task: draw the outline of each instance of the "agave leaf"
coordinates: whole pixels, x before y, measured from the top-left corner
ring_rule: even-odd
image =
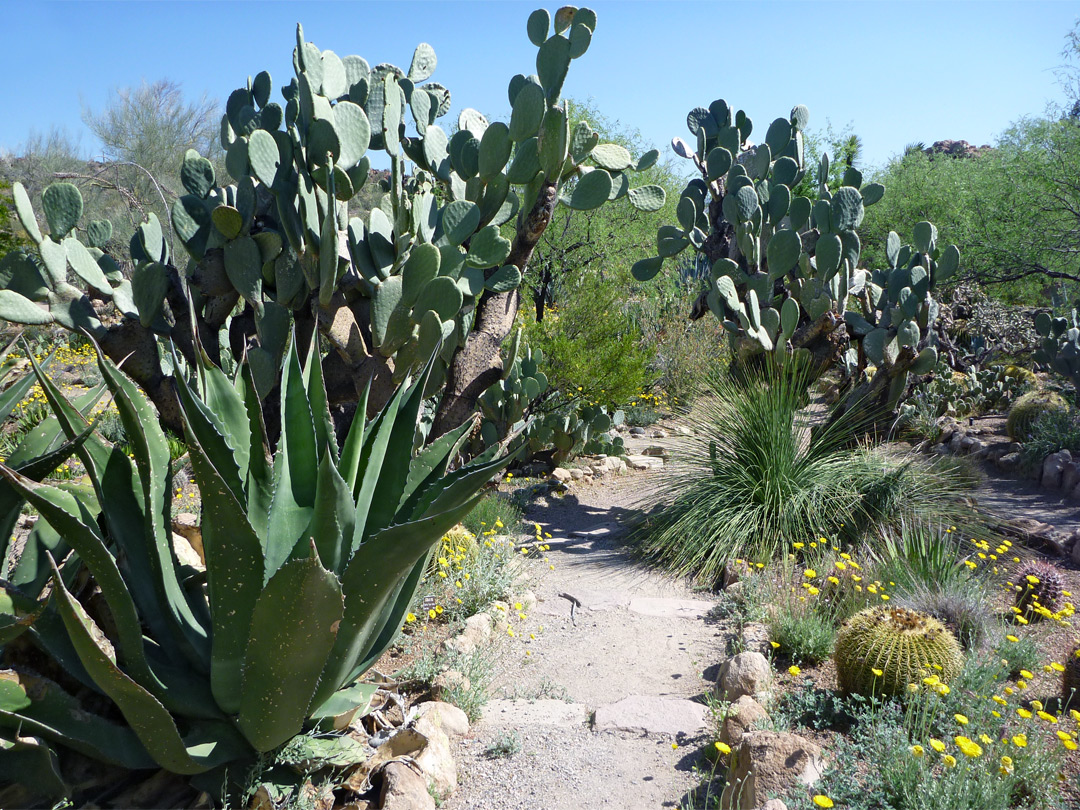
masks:
[[[302,729],[325,662],[334,644],[344,605],[340,583],[333,574],[322,567],[316,553],[309,557],[286,562],[271,578],[257,603],[252,617],[250,639],[245,650],[241,706],[237,721],[238,727],[257,751],[267,751],[287,741]]]
[[[204,661],[208,656],[209,641],[206,628],[196,615],[178,578],[171,540],[171,480],[169,447],[155,410],[135,383],[119,371],[113,362],[99,350],[98,364],[105,382],[112,393],[134,455],[143,495],[144,533],[143,543],[147,548],[154,584],[171,624]],[[112,512],[112,504],[102,499],[103,511]]]
[[[245,363],[241,365],[236,381],[237,390],[241,392],[247,411],[250,429],[250,441],[248,471],[246,486],[248,519],[262,543],[266,542],[269,514],[273,493],[273,467],[268,457],[266,432],[263,421],[261,401],[253,381],[251,368]]]
[[[125,674],[95,639],[92,630],[93,622],[67,590],[54,564],[53,580],[54,588],[53,593],[66,628],[84,666],[100,689],[114,701],[133,731],[156,762],[172,772],[184,775],[190,775],[209,769],[190,756],[170,714],[153,695]]]
[[[328,451],[336,464],[338,460],[338,448],[333,424],[330,417],[329,406],[322,373],[319,345],[319,337],[317,329],[312,337],[304,369],[304,386],[307,392],[313,417],[320,458]]]
[[[314,512],[305,534],[314,543],[319,555],[328,570],[339,572],[350,554],[355,518],[355,511],[350,489],[335,466],[331,453],[327,452],[320,463]]]
[[[0,731],[0,783],[19,784],[28,789],[35,795],[48,797],[52,799],[70,797],[70,788],[63,780],[56,755],[44,740],[12,731]]]
[[[318,457],[315,431],[309,403],[303,387],[303,377],[293,339],[286,357],[281,384],[281,438],[274,464],[275,488],[270,510],[265,553],[266,564],[264,575],[266,582],[288,558],[310,522],[315,500],[315,491],[318,474]]]
[[[15,407],[23,400],[35,381],[35,375],[26,373],[20,379],[9,386],[0,394],[0,423],[8,418]],[[41,368],[47,367],[52,360],[55,353],[51,353],[39,364]],[[14,340],[5,349],[0,359],[7,355],[14,344]]]
[[[426,556],[435,543],[475,505],[470,501],[455,510],[385,529],[372,536],[355,551],[341,578],[342,591],[345,597],[345,610],[334,646],[327,663],[312,706],[317,709],[340,687],[356,679],[356,665],[369,657],[372,642],[379,636],[387,618],[383,613],[391,598],[420,559]],[[400,630],[400,618],[394,630]]]
[[[413,459],[409,466],[408,478],[398,506],[398,513],[412,514],[410,505],[415,503],[427,489],[443,477],[450,462],[460,450],[473,427],[473,421],[469,420],[456,429],[445,434],[429,444]]]
[[[185,427],[194,474],[198,483],[203,505],[203,543],[207,572],[208,593],[212,618],[210,665],[211,689],[220,707],[228,714],[240,710],[243,652],[247,642],[252,613],[264,583],[263,547],[257,535],[246,519],[245,509],[208,457],[205,449],[185,419]]]
[[[204,393],[204,403],[219,432],[231,449],[234,463],[241,481],[247,479],[251,447],[251,427],[244,399],[224,373],[200,350],[198,354],[198,371]]]
[[[145,657],[140,621],[131,595],[114,559],[98,532],[94,515],[74,496],[55,487],[34,482],[0,463],[0,473],[75,549],[100,588],[117,627],[117,642],[123,659],[135,678],[148,689],[160,694],[164,693],[164,687],[150,669]]]
[[[371,385],[370,379],[358,402],[350,428],[344,444],[341,449],[339,464],[339,471],[355,497],[357,493],[356,485],[357,477],[365,441],[365,431],[367,407]]]
[[[154,761],[130,728],[112,723],[97,715],[86,711],[76,698],[63,691],[59,685],[47,679],[34,677],[34,698],[28,705],[15,711],[0,703],[0,726],[19,729],[22,734],[31,733],[64,745],[87,756],[106,763],[132,769],[146,769],[155,767]]]
[[[153,635],[160,639],[174,636],[174,629],[169,622],[159,592],[154,583],[154,577],[145,540],[143,506],[135,494],[141,488],[134,466],[125,454],[93,433],[78,449],[78,454],[87,472],[99,502],[110,504],[104,515],[109,537],[118,548],[122,568],[127,572],[126,580],[141,614],[153,630]],[[77,437],[86,427],[87,421],[81,412],[63,397],[55,385],[35,364],[35,371],[44,393],[63,432],[70,439]],[[194,648],[177,636],[189,656],[196,655]]]

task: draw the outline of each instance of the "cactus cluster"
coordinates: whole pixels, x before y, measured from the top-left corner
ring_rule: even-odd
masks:
[[[1064,582],[1061,572],[1054,566],[1037,560],[1029,561],[1018,567],[1012,576],[1011,586],[1015,592],[1015,606],[1020,614],[1029,621],[1033,621],[1052,616],[1058,610],[1064,590]]]
[[[993,365],[983,369],[972,368],[965,372],[954,371],[944,363],[939,361],[931,376],[915,387],[912,395],[918,395],[933,408],[935,416],[947,416],[961,417],[988,411],[1007,411],[1016,400],[1036,385],[1037,381],[1031,372],[1014,366]],[[901,418],[914,406],[902,405],[900,411]]]
[[[964,658],[961,646],[953,634],[939,621],[933,617],[903,608],[871,607],[856,614],[843,623],[837,635],[834,657],[836,662],[838,683],[841,691],[869,696],[902,695],[912,683],[921,686],[923,679],[937,677],[940,682],[947,683],[960,673]]]
[[[265,399],[274,387],[292,321],[318,328],[333,351],[326,370],[336,401],[358,401],[372,381],[369,416],[389,398],[392,388],[437,351],[428,394],[452,380],[454,389],[439,407],[435,435],[443,434],[473,412],[474,374],[498,373],[486,355],[510,330],[501,323],[484,327],[498,339],[465,346],[486,301],[515,292],[555,204],[587,210],[618,200],[653,211],[665,201],[661,186],[631,187],[631,177],[656,163],[656,149],[636,159],[620,145],[603,142],[585,121],[573,126],[560,95],[571,61],[585,55],[595,30],[596,14],[588,9],[565,6],[553,16],[540,9],[528,18],[527,35],[537,50],[535,75],[516,74],[509,82],[510,121],[493,123],[475,109],[464,108],[452,128],[440,123],[452,107],[449,90],[431,79],[438,59],[429,44],[416,47],[408,70],[320,49],[297,26],[292,77],[274,102],[272,77],[265,70],[229,95],[220,130],[231,184],[216,176],[212,163],[190,150],[180,170],[185,193],[173,206],[169,224],[187,256],[173,256],[163,226],[152,215],[131,241],[132,279],[126,280],[113,260],[93,246],[102,242],[104,223],[90,223],[85,230],[90,248],[71,235],[83,205],[76,187],[61,183],[46,189],[41,202],[51,233],[42,235],[24,187],[13,186],[17,214],[39,251],[14,253],[0,269],[0,318],[21,323],[53,322],[92,334],[115,361],[139,352],[123,366],[150,395],[168,425],[181,430],[173,385],[162,378],[155,336],[169,336],[191,366],[197,362],[193,325],[213,363],[220,365],[219,332],[227,325],[234,359],[248,358],[257,392]],[[369,148],[386,152],[391,172],[379,205],[366,216],[349,217],[349,203],[369,180]],[[103,328],[87,293],[114,303],[124,324]],[[513,241],[502,233],[512,223]]]
[[[482,415],[481,436],[485,444],[490,446],[500,441],[513,431],[522,428],[529,407],[548,390],[548,377],[539,367],[545,357],[541,349],[522,348],[522,333],[520,328],[512,342],[507,356],[504,360],[502,379],[482,394],[478,402]]]
[[[1070,409],[1067,401],[1059,394],[1053,391],[1045,390],[1036,390],[1027,393],[1019,397],[1012,405],[1009,410],[1006,422],[1006,430],[1009,437],[1016,441],[1027,441],[1030,437],[1031,429],[1041,414],[1053,412],[1067,413]]]
[[[329,415],[316,340],[302,365],[294,336],[285,354],[282,376],[281,440],[271,459],[250,367],[243,364],[233,380],[204,358],[192,375],[176,374],[193,475],[202,497],[202,571],[177,561],[169,526],[173,492],[168,444],[151,405],[134,383],[101,353],[98,366],[125,426],[133,457],[99,437],[80,410],[34,365],[64,442],[58,454],[78,453],[91,486],[74,488],[41,484],[10,460],[0,465],[3,493],[30,503],[41,517],[14,570],[0,583],[0,639],[5,645],[0,730],[34,735],[98,760],[132,769],[161,768],[181,775],[201,775],[206,790],[221,790],[265,753],[304,731],[338,728],[365,708],[376,688],[357,682],[397,636],[433,546],[474,507],[484,485],[513,459],[494,449],[451,472],[446,471],[467,437],[471,421],[415,452],[412,448],[431,360],[415,383],[400,387],[374,420],[356,419],[340,447]],[[88,575],[101,592],[98,599],[79,599]],[[8,642],[29,639],[28,655]],[[94,695],[84,706],[78,695]]]
[[[1050,313],[1040,312],[1035,317],[1035,330],[1040,339],[1034,357],[1035,361],[1069,380],[1080,398],[1080,321],[1075,307],[1068,317],[1053,317]]]
[[[884,372],[868,382],[876,399],[895,405],[906,388],[908,373],[926,373],[938,359],[931,327],[937,318],[938,306],[932,290],[959,268],[959,253],[955,246],[938,247],[936,228],[929,221],[916,224],[912,245],[904,245],[894,232],[887,239],[888,268],[870,272],[859,268],[861,245],[857,231],[867,206],[880,201],[885,189],[878,183],[864,183],[860,171],[848,166],[840,187],[830,191],[828,154],[816,166],[817,194],[813,200],[792,193],[805,175],[803,135],[810,114],[802,104],[795,107],[787,118],[776,118],[756,147],[746,143],[754,125],[742,110],[736,112],[722,99],[690,112],[687,122],[696,147],[677,137],[672,144],[679,155],[692,160],[700,174],[684,189],[677,208],[678,225],[663,226],[657,233],[657,256],[637,262],[632,272],[642,282],[658,274],[664,260],[692,247],[712,268],[706,304],[731,335],[736,362],[744,363],[768,351],[781,363],[793,352],[810,352],[820,365],[844,360],[849,371],[865,368],[868,362]],[[843,327],[856,346],[844,353]]]
[[[557,464],[578,454],[619,456],[625,454],[625,447],[621,436],[611,434],[612,428],[625,420],[622,410],[611,413],[601,405],[570,403],[540,417],[528,434],[530,450],[535,453],[554,447],[553,461]]]

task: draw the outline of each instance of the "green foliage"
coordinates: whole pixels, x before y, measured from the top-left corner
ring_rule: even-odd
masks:
[[[702,400],[693,445],[675,461],[675,468],[660,497],[669,503],[639,534],[641,552],[670,568],[709,583],[718,582],[726,562],[739,557],[760,561],[789,554],[793,544],[824,535],[852,539],[898,524],[902,518],[917,523],[957,512],[956,497],[962,489],[956,476],[920,458],[897,456],[855,446],[852,439],[861,426],[851,414],[811,430],[821,415],[806,411],[806,371],[788,370],[778,375],[750,374],[740,379],[727,376],[713,380],[713,397]]]
[[[925,419],[934,420],[941,416],[963,417],[993,411],[1007,411],[1015,400],[1037,385],[1037,380],[1032,373],[1014,366],[993,365],[983,369],[973,367],[966,372],[954,371],[943,362],[939,362],[930,376],[914,387],[908,398],[899,408],[898,424],[903,429]]]
[[[916,524],[902,519],[898,526],[866,542],[866,552],[873,562],[877,578],[883,581],[897,583],[900,588],[913,588],[921,586],[938,587],[972,582],[972,576],[960,553],[960,536],[950,528],[936,524]]]
[[[1077,318],[1077,310],[1073,308],[1070,319],[1062,317],[1053,317],[1047,312],[1040,312],[1035,318],[1035,328],[1040,340],[1034,358],[1036,362],[1048,367],[1072,383],[1076,397],[1080,403],[1080,343],[1080,322]]]
[[[1061,409],[1050,409],[1037,416],[1028,431],[1021,450],[1021,458],[1025,465],[1030,468],[1041,465],[1046,456],[1065,448],[1071,452],[1080,452],[1080,420],[1074,412]]]
[[[838,683],[842,691],[870,696],[899,695],[905,694],[909,684],[920,684],[922,679],[936,673],[942,682],[948,683],[958,675],[963,665],[964,657],[959,642],[942,623],[932,617],[902,608],[871,607],[848,619],[837,634],[835,657]]]
[[[1069,412],[1069,406],[1062,396],[1052,391],[1031,391],[1018,399],[1009,410],[1006,426],[1007,434],[1016,441],[1025,441],[1032,436],[1033,427],[1041,415],[1052,413],[1066,416]]]
[[[394,640],[434,544],[475,505],[478,490],[513,458],[489,453],[448,475],[447,466],[462,445],[469,423],[416,453],[413,448],[427,374],[399,392],[370,424],[357,418],[340,449],[333,433],[315,340],[302,367],[294,340],[286,354],[282,383],[281,440],[271,462],[250,370],[244,365],[233,381],[206,360],[197,367],[192,387],[178,374],[184,429],[201,498],[205,577],[174,560],[168,521],[172,497],[168,442],[147,399],[111,361],[99,354],[99,368],[117,404],[135,459],[91,433],[83,418],[42,372],[37,374],[57,421],[88,472],[92,493],[39,484],[6,465],[0,466],[5,481],[58,533],[51,545],[22,560],[5,593],[18,610],[6,620],[8,629],[30,624],[47,660],[59,649],[71,650],[50,661],[50,671],[65,672],[64,683],[49,681],[28,670],[9,686],[0,725],[27,730],[93,758],[131,768],[159,767],[183,775],[203,774],[204,783],[222,789],[226,768],[271,751],[301,732],[366,706],[375,688],[356,683]],[[71,677],[101,691],[124,724],[111,725],[90,706],[79,708],[79,723],[53,721],[76,712]],[[96,581],[108,606],[107,615],[77,599],[73,590],[83,570]],[[47,602],[62,622],[35,623]],[[69,546],[77,555],[56,563]]]
[[[542,351],[545,359],[544,367],[552,389],[593,402],[616,406],[628,403],[637,393],[650,387],[655,377],[650,367],[657,347],[644,341],[631,309],[624,300],[624,288],[615,276],[606,278],[590,272],[564,284],[564,294],[557,306],[549,307],[543,320],[538,322],[525,310],[522,316],[525,321],[525,340],[529,346]]]
[[[770,640],[779,644],[779,650],[797,663],[815,664],[828,659],[832,652],[836,635],[836,629],[830,618],[819,613],[812,608],[782,610],[769,621],[769,634]]]
[[[499,759],[512,757],[521,751],[522,745],[521,737],[516,730],[506,730],[497,735],[487,747],[484,751],[484,756],[490,759]]]
[[[477,501],[476,505],[462,520],[462,525],[473,534],[478,536],[495,527],[503,533],[515,535],[521,532],[522,511],[514,504],[510,498],[497,491],[490,491]]]
[[[880,248],[890,228],[905,232],[920,220],[930,219],[939,226],[942,239],[964,246],[963,276],[990,287],[993,295],[1015,303],[1045,304],[1052,285],[1077,278],[1076,257],[1080,249],[1075,228],[1075,212],[1080,193],[1072,181],[1080,169],[1080,130],[1070,118],[1035,117],[1019,119],[1000,136],[993,148],[967,158],[913,151],[893,159],[874,179],[890,188],[883,202],[868,211],[860,233],[875,262],[881,262]]]

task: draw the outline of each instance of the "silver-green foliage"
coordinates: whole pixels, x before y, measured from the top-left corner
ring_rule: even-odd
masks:
[[[1035,318],[1035,328],[1040,340],[1034,356],[1035,361],[1048,367],[1071,382],[1080,397],[1080,322],[1074,307],[1069,318],[1063,317],[1053,317],[1050,313],[1040,312]]]

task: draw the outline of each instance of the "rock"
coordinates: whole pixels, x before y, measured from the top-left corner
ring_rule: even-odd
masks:
[[[1071,559],[1074,564],[1080,566],[1080,542],[1075,542],[1072,548],[1071,555]]]
[[[492,617],[486,613],[480,613],[465,619],[465,627],[459,634],[444,641],[442,647],[444,651],[451,651],[466,655],[472,652],[477,648],[482,646],[491,638],[494,623]]]
[[[567,483],[573,479],[571,471],[565,468],[560,467],[556,467],[552,472],[550,477],[556,481],[563,483]]]
[[[204,559],[204,554],[201,529],[198,516],[190,513],[179,513],[172,521],[172,532],[180,535],[185,538],[201,559]]]
[[[536,700],[522,699],[515,700],[503,699],[494,699],[484,705],[482,712],[482,721],[485,727],[492,726],[518,728],[525,726],[538,726],[545,729],[558,728],[573,728],[583,726],[588,718],[588,707],[583,704],[568,703],[558,699],[540,699]]]
[[[997,459],[996,466],[1003,471],[1013,471],[1019,466],[1020,460],[1020,453],[1015,451],[1006,453]]]
[[[948,443],[948,447],[951,452],[956,453],[960,452],[961,444],[967,436],[962,429],[957,429],[952,435]]]
[[[786,805],[781,799],[771,799],[762,806],[761,810],[788,810]]]
[[[435,810],[436,806],[434,799],[429,793],[425,779],[404,762],[394,761],[387,764],[382,771],[383,779],[379,805],[382,810]]]
[[[736,583],[740,582],[743,578],[750,573],[750,565],[744,561],[740,563],[730,561],[725,564],[723,576],[722,585],[723,589],[727,589]]]
[[[613,456],[606,456],[590,466],[594,474],[601,477],[610,474],[615,474],[625,472],[627,468],[626,464],[621,458]]]
[[[646,455],[626,455],[626,463],[629,468],[636,471],[642,471],[660,469],[664,468],[664,462],[662,458]]]
[[[457,768],[452,753],[449,738],[434,714],[428,714],[417,719],[412,726],[428,740],[427,745],[415,760],[423,772],[428,782],[441,797],[447,797],[457,789]]]
[[[584,478],[585,474],[581,469],[576,468],[569,470],[571,480],[581,480]]]
[[[772,680],[772,670],[766,657],[759,652],[747,651],[736,655],[724,663],[721,667],[717,681],[716,690],[717,696],[725,700],[734,701],[745,694],[753,697],[767,692]]]
[[[1046,489],[1056,490],[1061,488],[1063,470],[1065,464],[1072,459],[1062,456],[1061,452],[1067,453],[1067,451],[1063,451],[1048,455],[1043,462],[1040,480],[1041,486]]]
[[[658,445],[651,445],[641,451],[641,455],[658,457],[666,460],[669,456],[669,453],[667,449]]]
[[[951,417],[944,417],[938,422],[941,432],[938,438],[939,443],[944,444],[948,444],[954,434],[957,430],[957,423]]]
[[[759,703],[745,694],[729,705],[727,716],[722,723],[719,734],[719,740],[733,747],[739,744],[744,734],[758,729],[761,721],[769,721],[770,717],[766,710]]]
[[[771,648],[768,627],[762,623],[752,622],[743,626],[741,633],[744,650],[758,652],[767,655]]]
[[[459,671],[450,669],[439,674],[431,684],[431,693],[436,700],[442,700],[455,690],[466,692],[470,691],[472,687],[470,679]]]
[[[931,453],[938,455],[946,455],[950,453],[949,445],[943,444],[937,444],[932,448]]]
[[[694,434],[691,429],[685,426],[679,426],[674,429],[675,434],[681,436],[689,436]]]
[[[463,736],[468,733],[470,726],[468,718],[464,711],[453,705],[440,701],[428,701],[417,705],[417,719],[428,718],[435,723],[449,736]]]
[[[495,634],[500,635],[505,634],[508,628],[509,604],[504,601],[498,600],[491,603],[489,607],[490,613],[493,619],[493,630]]]
[[[715,604],[709,601],[658,597],[635,597],[630,599],[627,606],[630,611],[643,615],[664,618],[680,618],[695,619],[704,617]]]
[[[1076,487],[1077,483],[1080,483],[1080,466],[1076,462],[1070,461],[1063,465],[1060,489],[1070,496]]]
[[[960,452],[967,454],[970,454],[975,452],[983,447],[983,443],[976,437],[969,435],[963,438],[960,442]]]
[[[924,153],[930,156],[941,155],[958,158],[969,158],[976,157],[993,149],[988,143],[978,147],[964,140],[955,140],[947,139],[934,142],[931,146],[924,149]]]
[[[635,426],[630,428],[629,433],[633,436],[645,436],[646,432],[644,428]]]
[[[668,438],[668,433],[665,429],[659,428],[654,428],[649,434],[651,438],[658,438],[656,439]]]
[[[721,797],[720,807],[726,810],[748,810],[762,805],[767,796],[785,792],[799,784],[811,786],[822,776],[825,768],[821,747],[794,734],[765,731],[753,731],[745,734],[731,755],[727,784]]]
[[[521,604],[523,612],[527,612],[537,605],[538,599],[535,593],[532,590],[526,589],[520,592],[517,602]]]
[[[178,560],[182,564],[187,565],[199,571],[206,571],[205,563],[202,558],[190,544],[188,540],[179,534],[174,532],[172,536],[173,547]]]
[[[693,700],[636,695],[627,697],[615,703],[597,708],[594,718],[594,730],[599,731],[621,731],[639,734],[653,734],[674,736],[699,734],[706,726],[707,706]]]

